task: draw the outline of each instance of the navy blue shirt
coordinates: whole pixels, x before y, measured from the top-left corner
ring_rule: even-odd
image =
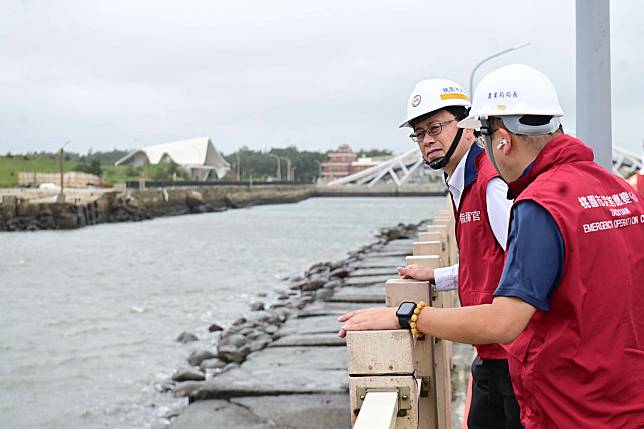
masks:
[[[564,246],[561,234],[552,216],[541,206],[533,201],[525,200],[516,204],[512,210],[512,218],[507,245],[507,256],[499,285],[493,296],[517,297],[540,310],[549,311],[549,297],[558,283],[562,272],[564,260]]]

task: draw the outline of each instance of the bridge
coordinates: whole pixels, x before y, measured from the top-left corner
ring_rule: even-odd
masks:
[[[418,149],[414,148],[400,155],[357,173],[331,181],[326,186],[330,188],[353,187],[370,188],[385,184],[394,185],[398,189],[404,189],[413,184],[431,184],[435,186],[442,182],[442,171],[433,170],[424,164],[422,157]],[[642,157],[619,147],[613,145],[612,157],[613,172],[626,179],[636,172],[642,170]]]

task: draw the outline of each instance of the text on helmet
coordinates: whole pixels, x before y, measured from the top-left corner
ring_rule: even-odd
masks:
[[[518,98],[518,94],[517,91],[501,91],[497,92],[489,92],[488,95],[488,99],[507,98]]]

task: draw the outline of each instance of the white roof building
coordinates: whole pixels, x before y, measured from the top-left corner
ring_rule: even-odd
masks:
[[[189,173],[192,180],[199,180],[203,181],[223,178],[230,169],[230,165],[215,148],[210,138],[206,137],[197,138],[149,146],[133,151],[116,162],[115,165],[126,165],[137,166],[170,162],[174,162],[184,168]]]

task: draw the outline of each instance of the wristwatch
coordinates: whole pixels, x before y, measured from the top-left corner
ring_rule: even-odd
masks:
[[[413,302],[402,302],[396,311],[396,315],[398,319],[401,329],[412,329],[409,323],[414,312],[417,306],[417,304]]]

